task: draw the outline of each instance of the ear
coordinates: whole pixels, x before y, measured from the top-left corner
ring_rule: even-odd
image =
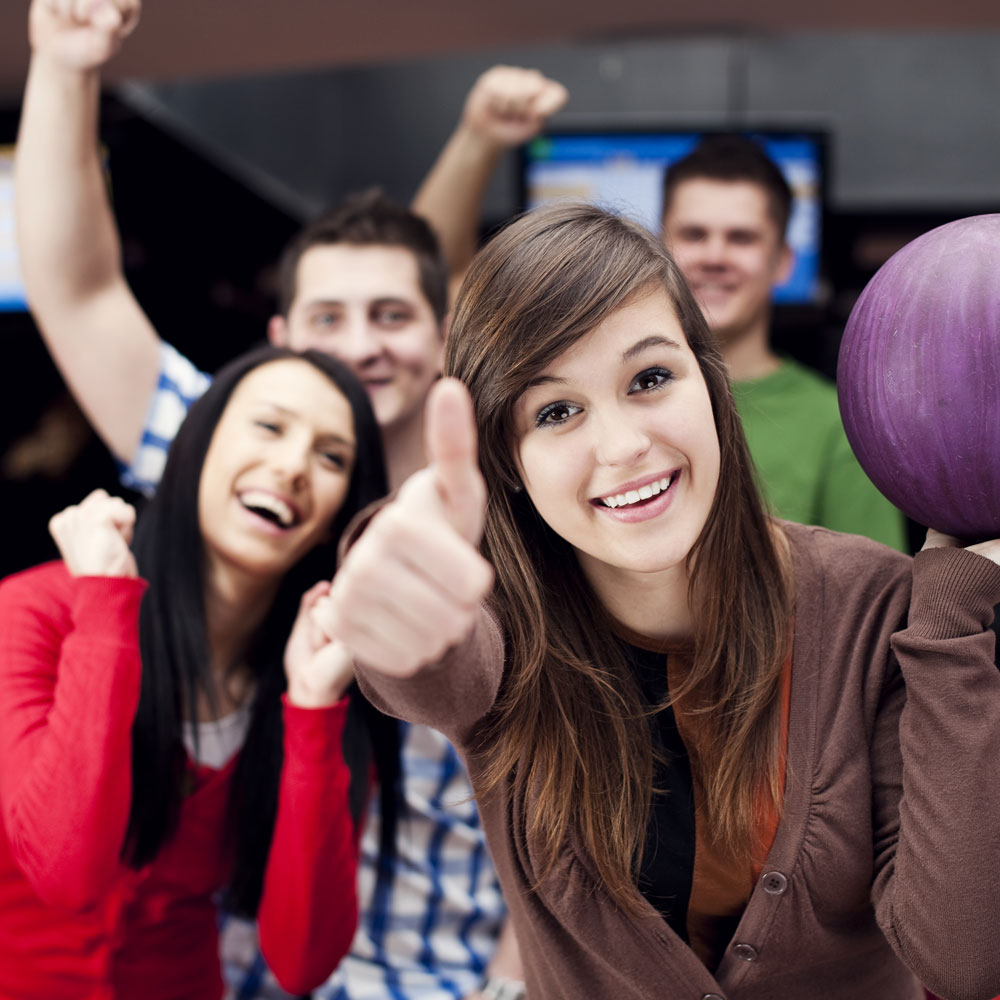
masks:
[[[794,252],[791,247],[787,242],[783,242],[779,251],[779,256],[777,264],[775,283],[777,285],[783,284],[791,275],[795,261],[795,257]]]
[[[289,347],[289,334],[287,321],[285,317],[280,315],[273,315],[268,322],[267,335],[270,342],[273,346],[285,347]]]

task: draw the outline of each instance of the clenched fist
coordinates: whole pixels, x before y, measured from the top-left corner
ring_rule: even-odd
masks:
[[[89,494],[80,504],[71,506],[52,517],[49,522],[49,530],[70,573],[74,576],[136,577],[138,573],[135,559],[130,549],[135,519],[135,509],[120,498],[110,496],[105,490],[99,489]]]

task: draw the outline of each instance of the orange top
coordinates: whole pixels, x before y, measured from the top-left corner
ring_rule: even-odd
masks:
[[[679,732],[692,760],[692,779],[696,813],[695,832],[696,842],[692,887],[687,912],[687,927],[690,945],[710,970],[714,969],[729,943],[761,872],[777,832],[781,802],[774,802],[767,789],[760,789],[758,795],[758,811],[760,818],[751,865],[735,857],[710,841],[703,789],[696,764],[697,725],[707,717],[686,715],[674,705]],[[784,787],[791,681],[791,651],[783,666],[781,682],[781,727],[779,759],[779,786]],[[675,679],[679,682],[687,657],[674,655],[667,658],[668,681],[671,690],[676,690]]]

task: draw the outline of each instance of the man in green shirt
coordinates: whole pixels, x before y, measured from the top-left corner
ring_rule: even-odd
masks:
[[[906,549],[905,522],[901,513],[877,492],[855,459],[842,428],[834,383],[771,350],[772,288],[786,278],[792,265],[792,253],[784,237],[791,206],[791,192],[784,176],[755,141],[739,136],[715,136],[704,139],[690,154],[670,166],[665,174],[662,234],[699,301],[729,369],[735,397],[765,495],[777,516],[868,536],[899,549]]]

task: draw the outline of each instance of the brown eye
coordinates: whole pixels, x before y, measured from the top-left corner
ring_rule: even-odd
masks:
[[[535,421],[535,427],[554,426],[565,422],[582,408],[566,402],[554,402],[544,407],[538,414]]]
[[[674,379],[674,375],[670,370],[658,367],[645,370],[634,378],[629,387],[629,393],[654,391],[662,388]]]

